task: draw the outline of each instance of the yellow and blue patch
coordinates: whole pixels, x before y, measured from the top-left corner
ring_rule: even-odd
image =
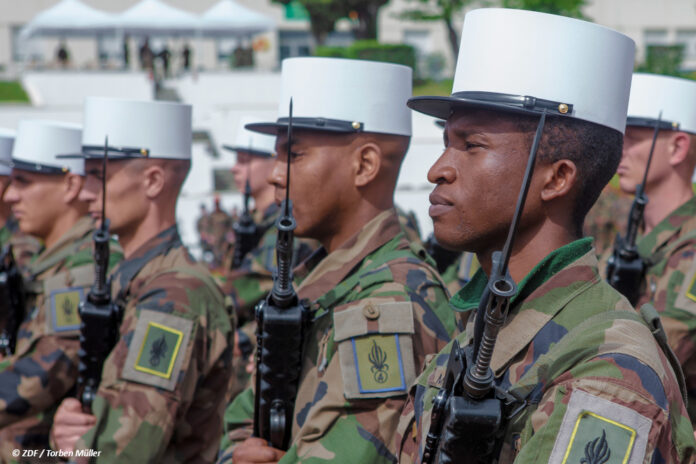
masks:
[[[405,391],[407,387],[405,379],[404,369],[398,334],[381,334],[351,339],[359,392],[363,394],[368,393],[379,393],[397,391]]]
[[[562,464],[579,463],[614,464],[627,464],[636,440],[637,433],[635,429],[592,412],[585,411],[578,416],[563,460]]]
[[[63,332],[79,330],[81,320],[79,314],[79,305],[84,299],[84,289],[80,287],[75,287],[52,291],[49,298],[51,325],[55,332]]]
[[[154,322],[149,322],[145,334],[139,353],[133,366],[135,370],[151,374],[166,379],[170,378],[184,335],[182,331]]]

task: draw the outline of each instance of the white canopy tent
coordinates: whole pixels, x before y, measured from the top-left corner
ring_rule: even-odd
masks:
[[[194,15],[183,10],[170,6],[159,0],[142,0],[142,1],[114,17],[118,30],[128,34],[137,35],[194,35],[198,29],[199,19]]]
[[[218,37],[225,36],[249,36],[264,32],[273,29],[276,25],[274,20],[264,15],[237,3],[233,0],[221,0],[201,15],[199,22],[199,27],[202,35]]]
[[[20,39],[26,39],[38,36],[91,36],[113,32],[115,30],[114,15],[96,9],[84,4],[79,0],[63,0],[50,8],[41,12],[22,28],[19,35]]]

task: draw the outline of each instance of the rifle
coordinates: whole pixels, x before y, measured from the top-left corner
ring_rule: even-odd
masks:
[[[108,149],[108,136],[105,141],[102,171],[102,206],[100,227],[93,232],[95,269],[95,280],[85,300],[79,304],[79,314],[81,319],[78,375],[78,396],[84,412],[89,413],[101,379],[103,365],[105,360],[117,342],[119,334],[118,328],[120,324],[122,313],[121,308],[114,304],[111,297],[111,282],[107,278],[110,249],[109,244],[110,239],[109,222],[105,215],[106,181],[106,173]]]
[[[233,229],[235,233],[235,241],[233,259],[231,265],[231,269],[236,269],[240,267],[245,256],[257,246],[259,238],[258,228],[249,210],[249,201],[251,194],[249,179],[247,175],[247,177],[244,194],[244,207],[242,213],[237,221],[233,225]]]
[[[283,212],[276,223],[278,229],[276,248],[277,270],[274,276],[273,288],[267,297],[256,306],[257,331],[256,382],[254,417],[254,436],[266,439],[270,445],[278,449],[287,450],[289,446],[293,419],[294,405],[297,393],[302,362],[302,346],[304,335],[309,319],[309,308],[306,302],[299,300],[292,283],[292,266],[294,231],[296,225],[289,196],[292,137],[292,98],[290,102],[287,135],[287,174],[286,197],[281,207]]]
[[[0,256],[0,310],[4,316],[4,324],[0,333],[0,353],[4,356],[8,356],[13,354],[15,350],[18,330],[25,316],[26,300],[26,295],[24,289],[23,278],[16,263],[13,253],[12,245],[9,244],[4,247]]]
[[[459,251],[450,250],[442,246],[437,240],[433,232],[431,233],[424,244],[426,251],[435,261],[438,272],[442,274],[444,272],[461,256],[461,252]]]
[[[606,273],[608,283],[627,298],[632,305],[636,304],[640,296],[640,289],[648,264],[639,254],[636,243],[639,228],[643,222],[644,212],[648,199],[644,190],[658,135],[660,129],[666,127],[662,124],[661,111],[655,123],[651,147],[642,182],[636,188],[635,197],[630,210],[627,225],[626,235],[622,237],[619,232],[615,240],[612,255],[607,262]]]
[[[433,401],[431,423],[425,443],[422,462],[428,464],[433,462],[444,463],[458,462],[467,463],[488,463],[493,461],[505,419],[503,410],[508,398],[496,391],[493,374],[490,365],[498,334],[507,317],[510,299],[517,293],[517,287],[509,273],[508,266],[517,230],[531,182],[538,149],[546,118],[546,110],[543,110],[536,131],[514,214],[503,250],[493,252],[492,267],[487,286],[480,299],[476,317],[474,343],[462,349],[456,339],[453,343],[443,384]]]

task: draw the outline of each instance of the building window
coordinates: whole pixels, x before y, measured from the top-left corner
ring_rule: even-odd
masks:
[[[312,42],[312,38],[310,33],[306,31],[279,31],[279,57],[281,61],[286,58],[295,57],[309,56],[310,54]]]
[[[684,54],[683,56],[685,60],[696,60],[696,30],[681,30],[677,31],[676,38],[676,43],[680,44],[684,46]]]
[[[667,30],[659,29],[661,30],[644,30],[644,40],[646,46],[655,45],[669,45],[668,34]]]
[[[24,60],[28,62],[43,62],[43,53],[41,45],[41,40],[37,38],[20,40],[19,37],[20,32],[23,26],[16,25],[11,27],[12,45],[12,58],[14,62],[20,62]]]

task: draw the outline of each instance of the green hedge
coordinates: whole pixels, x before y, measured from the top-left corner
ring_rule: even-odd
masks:
[[[415,49],[411,45],[397,44],[388,44],[380,43],[374,40],[360,40],[347,47],[340,47],[318,46],[314,52],[314,56],[326,57],[343,58],[387,62],[405,65],[415,69],[416,61]]]
[[[18,81],[0,81],[0,102],[10,102],[14,103],[19,102],[24,103],[28,103],[29,99],[26,93]]]

